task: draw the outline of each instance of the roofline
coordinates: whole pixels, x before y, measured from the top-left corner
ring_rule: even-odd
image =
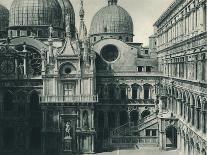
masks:
[[[182,2],[185,0],[174,0],[170,5],[161,15],[158,19],[153,25],[154,26],[158,26],[174,9],[176,7]]]

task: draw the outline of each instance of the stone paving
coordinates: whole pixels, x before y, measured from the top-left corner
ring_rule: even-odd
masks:
[[[118,150],[110,152],[99,153],[96,155],[180,155],[176,150],[166,151],[160,151],[160,150],[155,148],[155,149],[150,148],[152,149],[147,149],[131,150]]]

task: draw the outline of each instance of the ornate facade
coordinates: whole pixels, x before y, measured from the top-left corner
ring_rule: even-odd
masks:
[[[0,5],[0,20],[5,22],[0,24],[0,133],[0,154],[7,154],[16,155],[20,154],[45,155],[59,155],[93,153],[118,148],[157,147],[161,149],[176,148],[181,150],[187,155],[188,151],[206,154],[206,123],[205,80],[197,80],[204,77],[205,63],[205,30],[199,32],[185,39],[174,38],[167,43],[161,42],[164,21],[168,19],[165,14],[175,15],[169,9],[155,24],[155,34],[150,37],[150,48],[145,48],[143,44],[133,42],[133,21],[129,13],[118,4],[117,0],[108,0],[108,5],[99,10],[94,16],[88,32],[84,21],[85,15],[83,0],[80,0],[79,22],[81,23],[78,31],[75,24],[75,15],[73,7],[69,0],[14,0],[9,11]],[[185,55],[180,52],[176,53],[175,47],[179,47],[179,50],[186,50]],[[180,6],[181,1],[176,1],[170,8]],[[197,59],[190,58],[186,59],[188,54],[193,54]],[[178,26],[169,34],[178,33]],[[191,65],[195,72],[187,69]],[[200,1],[199,6],[207,4]],[[169,21],[173,26],[175,22]],[[192,53],[190,49],[196,49]],[[188,75],[192,79],[187,79]]]

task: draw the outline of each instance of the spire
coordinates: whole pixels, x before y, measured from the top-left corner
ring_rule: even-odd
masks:
[[[108,5],[117,5],[117,1],[119,0],[108,0]]]
[[[86,26],[84,22],[84,17],[85,13],[83,4],[83,0],[80,0],[80,5],[81,5],[79,14],[80,18],[80,22],[79,37],[80,41],[82,41],[86,38],[87,34],[87,30]]]
[[[85,14],[83,4],[83,0],[80,0],[81,7],[80,8],[79,14],[80,18],[80,20],[84,20],[84,16]]]

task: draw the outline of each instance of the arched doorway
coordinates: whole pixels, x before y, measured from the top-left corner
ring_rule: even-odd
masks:
[[[139,118],[138,112],[134,110],[134,112],[133,110],[130,114],[130,119],[133,124],[134,122],[135,127],[137,125],[138,121],[138,116]]]
[[[150,115],[150,111],[149,110],[145,110],[141,113],[141,117],[142,119]]]
[[[168,127],[166,130],[166,147],[169,148],[177,148],[177,129],[175,127],[171,126],[172,127]]]
[[[202,151],[202,155],[207,155],[206,150],[204,148]]]

